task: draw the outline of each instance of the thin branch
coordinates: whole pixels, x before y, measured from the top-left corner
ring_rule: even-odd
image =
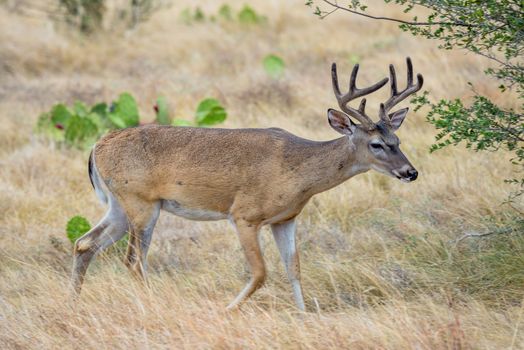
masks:
[[[336,10],[340,9],[357,15],[373,19],[380,20],[390,21],[408,25],[415,26],[421,26],[444,25],[451,25],[469,27],[476,27],[476,25],[464,23],[465,22],[417,22],[407,21],[399,19],[387,17],[378,16],[374,16],[361,12],[353,10],[348,7],[339,6],[338,3],[327,0],[322,0],[331,6],[336,8]],[[324,17],[334,12],[335,11],[330,11],[332,12],[327,13]]]
[[[340,9],[337,7],[335,7],[332,11],[326,12],[324,14],[320,16],[320,19],[323,19],[330,15]]]
[[[507,68],[514,69],[521,69],[517,67],[519,66],[515,66],[501,60],[491,54],[487,54],[479,51],[472,51],[471,49],[467,48],[468,50],[472,52],[480,55],[486,58],[493,60],[501,65],[502,65]]]
[[[491,231],[486,233],[482,233],[470,232],[466,233],[454,241],[455,245],[459,243],[463,240],[467,238],[474,237],[478,238],[480,237],[484,237],[497,234],[504,234],[511,233],[515,231],[517,231],[513,228],[506,228],[506,229]]]

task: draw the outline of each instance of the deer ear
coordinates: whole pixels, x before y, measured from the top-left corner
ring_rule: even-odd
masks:
[[[398,130],[403,122],[408,112],[409,108],[404,108],[389,114],[390,121],[394,131]]]
[[[329,123],[333,129],[342,134],[347,135],[352,135],[356,128],[356,126],[346,114],[337,110],[333,109],[328,109],[328,119]]]

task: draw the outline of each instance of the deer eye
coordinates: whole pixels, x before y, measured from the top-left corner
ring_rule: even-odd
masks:
[[[370,145],[372,149],[377,150],[382,149],[383,147],[381,143],[371,143]]]

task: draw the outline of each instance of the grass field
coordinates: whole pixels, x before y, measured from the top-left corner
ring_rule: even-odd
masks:
[[[515,222],[522,217],[523,203],[503,204],[511,188],[502,181],[516,173],[506,153],[478,153],[459,147],[428,153],[436,131],[425,120],[424,111],[411,112],[399,133],[404,151],[421,175],[411,185],[371,172],[355,177],[339,187],[314,197],[298,219],[298,235],[307,312],[301,315],[294,307],[291,291],[267,227],[261,233],[269,276],[266,284],[241,310],[226,312],[225,307],[241,289],[249,275],[236,235],[227,222],[199,223],[162,214],[157,225],[149,257],[150,289],[133,280],[121,262],[122,254],[113,250],[98,257],[88,272],[81,299],[75,303],[68,296],[72,246],[64,235],[67,219],[80,214],[94,223],[106,212],[92,190],[87,174],[88,152],[62,149],[32,134],[38,115],[57,103],[110,101],[126,90],[138,98],[142,114],[152,120],[154,100],[160,95],[166,96],[176,117],[191,118],[198,102],[205,97],[219,98],[230,113],[224,127],[280,127],[303,137],[325,141],[339,136],[327,124],[326,109],[336,106],[329,75],[330,63],[336,61],[345,86],[354,59],[361,63],[359,78],[362,86],[386,76],[388,63],[394,63],[404,85],[404,58],[410,55],[416,71],[424,74],[427,89],[434,98],[467,98],[472,94],[466,82],[504,106],[517,107],[517,100],[498,93],[497,84],[483,76],[489,62],[464,52],[437,50],[437,44],[402,33],[392,24],[335,14],[320,22],[301,1],[249,1],[250,5],[268,18],[267,24],[246,26],[238,23],[205,22],[186,25],[178,18],[183,9],[195,2],[185,1],[159,13],[132,32],[121,35],[106,34],[87,40],[56,30],[48,19],[37,14],[19,16],[0,8],[0,349],[107,348],[143,349],[272,348],[313,349],[333,348],[373,349],[524,349],[524,237]],[[287,68],[281,80],[272,79],[263,71],[262,58],[271,53],[283,57]],[[379,102],[388,98],[386,88],[368,101],[368,112],[376,116]],[[458,241],[464,234],[507,230],[509,226],[514,231]],[[201,1],[204,13],[215,13],[221,2]],[[242,3],[230,3],[236,11]]]

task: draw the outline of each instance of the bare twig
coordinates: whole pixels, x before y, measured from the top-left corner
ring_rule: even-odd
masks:
[[[502,65],[507,68],[513,69],[517,69],[519,70],[524,68],[522,66],[509,64],[508,61],[503,61],[496,57],[492,54],[489,54],[478,51],[471,51],[482,56],[489,59],[493,60],[501,65]]]
[[[498,230],[482,233],[470,232],[466,233],[454,241],[454,243],[458,244],[459,243],[463,240],[467,238],[474,237],[478,238],[480,237],[484,237],[497,234],[504,234],[511,233],[515,231],[517,231],[513,228],[508,228],[504,229]]]
[[[324,19],[325,18],[338,10],[340,9],[338,7],[334,7],[334,9],[328,12],[325,12],[322,16],[321,14],[320,19]]]

